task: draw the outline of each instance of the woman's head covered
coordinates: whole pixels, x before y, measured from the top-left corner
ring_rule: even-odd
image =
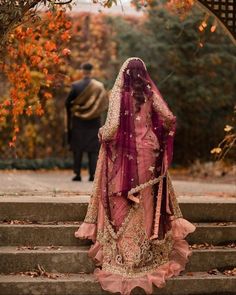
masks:
[[[145,98],[151,96],[152,94],[152,90],[151,92],[150,82],[148,78],[148,74],[144,62],[139,58],[130,58],[126,67],[125,68],[123,73],[124,77],[124,81],[123,90],[126,92],[131,92],[136,101],[136,111],[139,112],[142,104],[145,102]]]

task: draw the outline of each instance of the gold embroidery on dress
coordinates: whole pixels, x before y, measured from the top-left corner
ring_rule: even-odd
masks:
[[[171,205],[173,209],[173,211],[175,218],[182,218],[183,216],[178,203],[174,190],[170,176],[168,172],[167,173],[167,187],[170,198]]]
[[[153,101],[153,105],[154,109],[160,116],[163,120],[163,124],[166,129],[169,130],[170,130],[173,125],[174,119],[175,121],[175,116],[173,116],[172,112],[168,109],[167,105],[163,102],[161,97],[158,93],[154,93],[152,97]],[[170,134],[172,137],[173,135],[172,133],[172,135]]]
[[[131,219],[134,213],[135,207],[131,207],[127,215],[119,229],[117,233],[116,233],[111,225],[107,216],[105,214],[105,218],[108,230],[113,239],[116,240],[122,235]]]
[[[84,222],[89,223],[97,223],[98,208],[100,191],[100,180],[102,173],[102,167],[103,163],[101,163],[104,157],[105,151],[103,147],[101,147],[99,153],[97,164],[97,168],[95,173],[95,177],[94,179],[92,193],[91,198],[89,203],[87,213]]]
[[[146,235],[144,227],[143,209],[142,205],[132,211],[132,217],[126,225],[118,239],[114,239],[109,228],[109,222],[106,217],[104,231],[98,231],[97,239],[102,246],[103,252],[103,264],[102,269],[106,271],[129,277],[135,277],[143,275],[143,274],[154,270],[161,265],[167,262],[169,255],[172,250],[173,244],[172,236],[170,231],[166,234],[164,240],[149,240]]]
[[[136,188],[132,188],[128,193],[128,195],[131,195],[135,193],[139,192],[144,189],[150,186],[154,186],[152,185],[156,184],[162,180],[165,176],[166,175],[162,175],[157,178],[151,179],[148,181],[135,187]]]

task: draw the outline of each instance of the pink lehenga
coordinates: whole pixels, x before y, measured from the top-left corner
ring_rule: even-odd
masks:
[[[94,243],[89,250],[89,255],[97,264],[94,274],[99,281],[103,289],[112,292],[119,292],[126,295],[130,294],[133,288],[142,287],[148,295],[152,293],[153,284],[160,288],[164,287],[166,279],[178,274],[184,269],[191,251],[188,244],[184,239],[187,235],[195,230],[195,226],[183,219],[172,185],[168,170],[172,159],[173,143],[175,131],[175,118],[164,101],[150,77],[142,60],[138,58],[130,58],[123,65],[118,76],[111,93],[107,119],[105,124],[100,130],[101,145],[92,194],[85,220],[75,234],[77,238],[91,239]],[[136,71],[136,78],[142,82],[144,101],[138,108],[134,96],[131,71]]]

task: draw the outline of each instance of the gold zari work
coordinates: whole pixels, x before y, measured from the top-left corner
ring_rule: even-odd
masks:
[[[99,231],[97,235],[97,239],[102,246],[103,250],[103,270],[129,277],[134,277],[142,275],[147,272],[154,270],[159,266],[167,262],[169,255],[172,250],[173,243],[171,235],[171,232],[168,232],[163,240],[149,240],[146,235],[143,222],[143,210],[141,206],[136,209],[133,209],[128,217],[128,222],[125,222],[122,234],[118,239],[114,238],[107,218],[104,229],[104,232]]]

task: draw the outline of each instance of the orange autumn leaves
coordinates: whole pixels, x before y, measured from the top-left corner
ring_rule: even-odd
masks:
[[[94,15],[89,13],[84,12],[79,14],[73,18],[72,35],[70,42],[71,56],[71,60],[75,61],[78,66],[85,61],[90,61],[94,66],[94,70],[93,72],[94,76],[104,81],[111,79],[111,76],[109,70],[111,64],[116,61],[117,55],[117,45],[113,38],[115,35],[115,33],[111,26],[107,23],[106,17],[102,14],[98,15]]]
[[[9,93],[0,101],[0,124],[4,124],[10,117],[13,125],[12,139],[9,146],[14,146],[16,141],[19,130],[19,117],[23,115],[31,116],[32,115],[42,115],[44,112],[43,107],[44,101],[52,98],[51,87],[60,80],[63,79],[63,75],[60,75],[60,66],[65,63],[65,57],[70,54],[70,50],[66,47],[70,37],[70,33],[71,23],[62,9],[54,12],[48,12],[41,16],[39,21],[18,27],[9,37],[9,41],[6,50],[5,60],[0,65],[0,69],[7,79],[9,86]]]
[[[195,0],[168,0],[167,3],[166,8],[171,12],[180,16],[180,19],[184,19],[188,13],[191,9],[194,4]]]

